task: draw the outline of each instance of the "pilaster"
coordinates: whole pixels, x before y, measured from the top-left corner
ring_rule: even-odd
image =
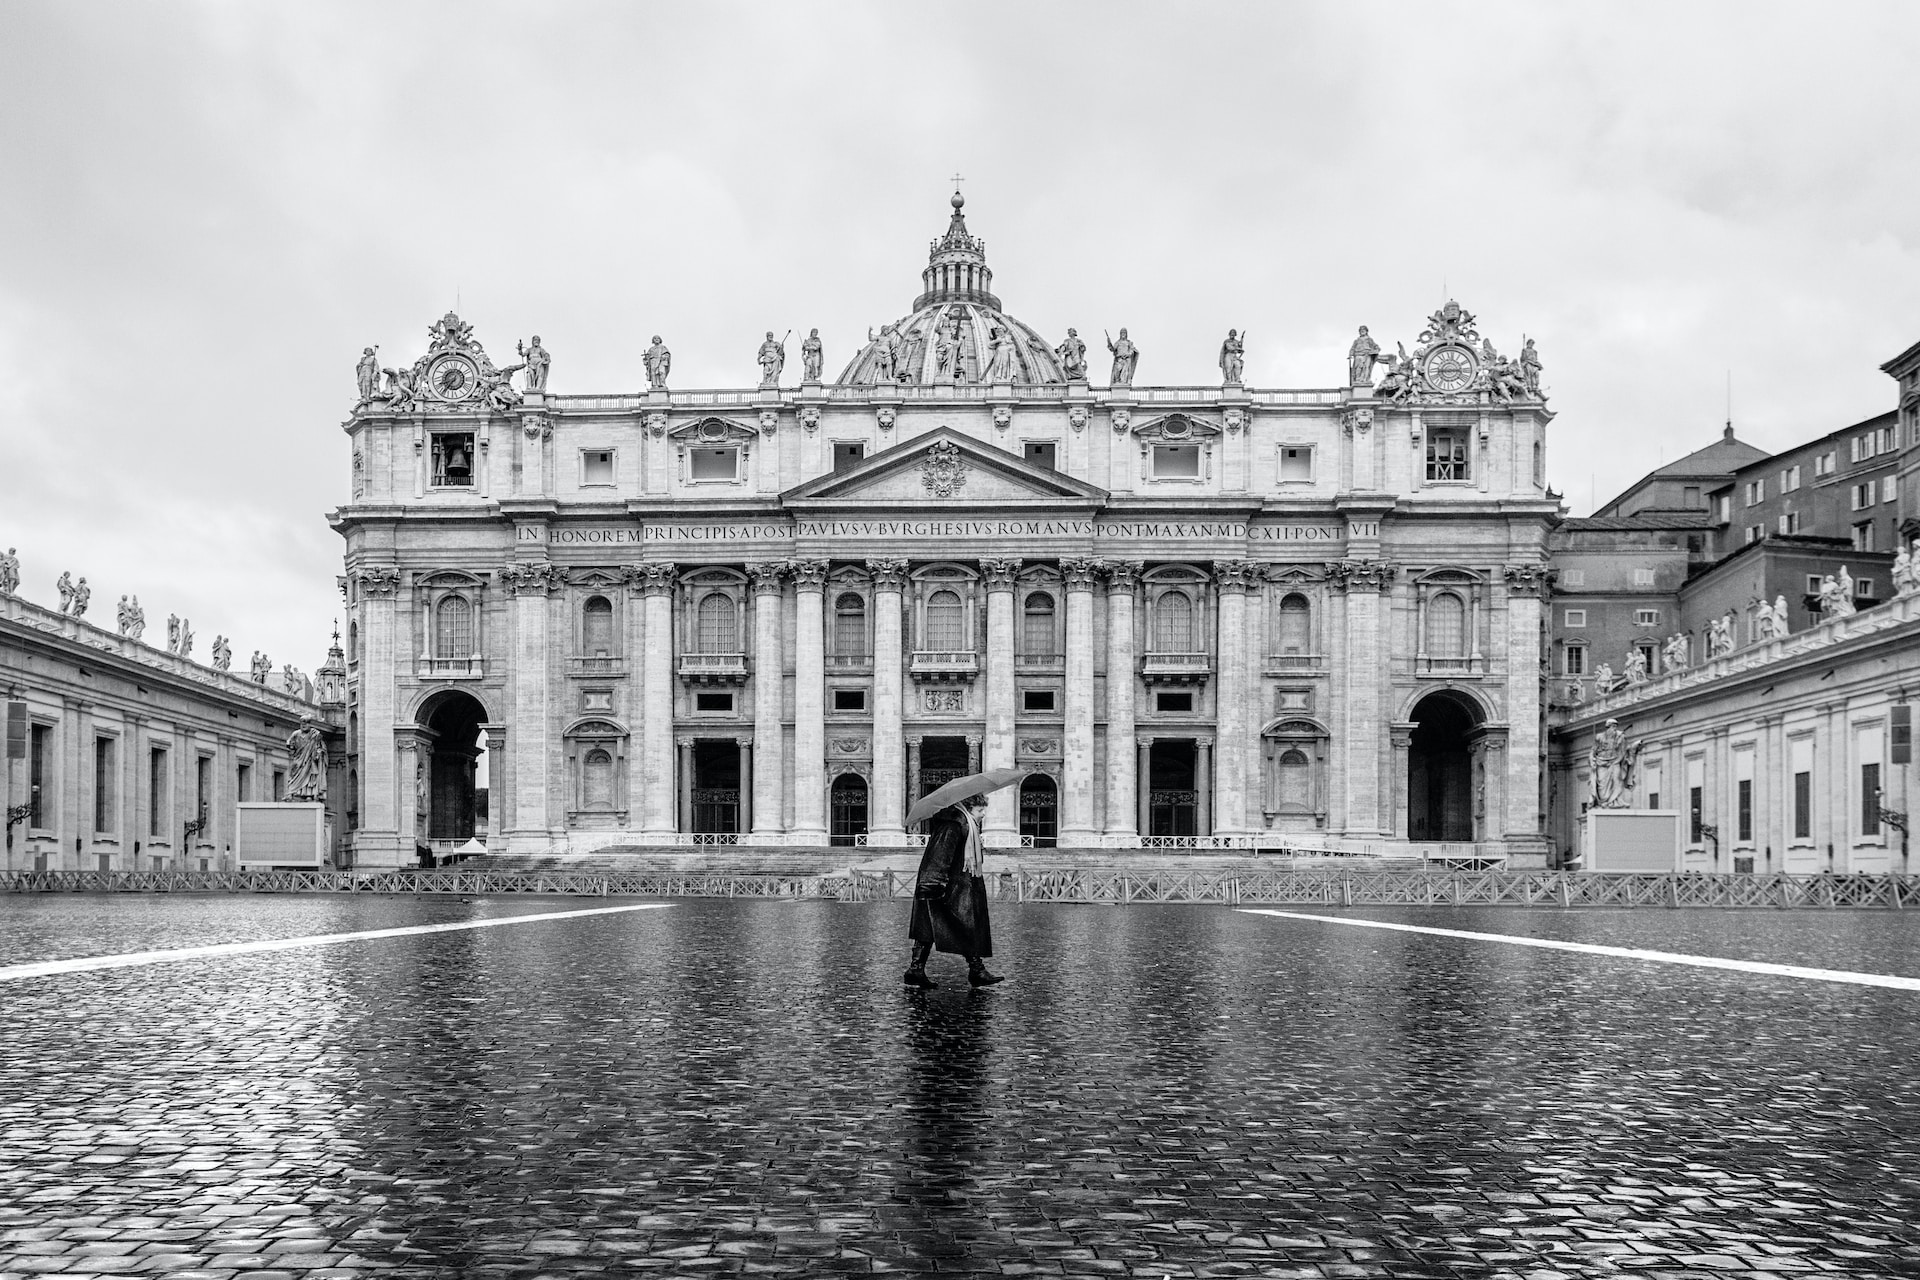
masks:
[[[758,750],[751,777],[752,832],[757,835],[780,833],[785,808],[782,790],[784,767],[779,747],[782,740],[782,695],[784,656],[781,640],[781,611],[783,584],[787,571],[783,564],[762,562],[747,566],[753,582],[755,643],[754,650],[754,737]]]
[[[828,562],[824,560],[795,561],[791,566],[797,593],[794,649],[796,670],[794,748],[794,835],[823,842],[827,839],[824,698],[825,663],[824,642],[824,593]]]
[[[1216,832],[1225,835],[1243,834],[1247,829],[1248,728],[1250,692],[1248,670],[1246,607],[1249,578],[1255,569],[1246,561],[1227,561],[1214,563],[1218,599],[1218,681],[1216,691],[1216,727],[1219,740],[1216,765],[1217,791],[1215,804]]]
[[[562,584],[560,572],[550,563],[511,564],[501,576],[511,597],[514,663],[511,675],[514,735],[513,831],[523,838],[542,842],[553,825],[549,804],[549,763],[552,753],[549,738],[551,695],[549,672],[549,594]]]
[[[1017,559],[988,559],[980,562],[988,594],[985,683],[985,728],[982,769],[1012,768],[1015,763],[1014,595],[1015,577],[1022,562]],[[1009,787],[989,794],[983,841],[990,847],[1017,847],[1017,789]]]
[[[1066,588],[1065,613],[1065,668],[1062,753],[1060,843],[1064,846],[1086,845],[1097,833],[1094,826],[1093,761],[1093,691],[1094,679],[1093,592],[1102,564],[1093,558],[1070,558],[1060,562]]]
[[[642,702],[640,765],[643,838],[662,839],[677,830],[673,749],[674,689],[674,641],[672,623],[672,600],[677,571],[672,563],[657,562],[639,565],[645,641],[642,656]]]
[[[1503,827],[1510,855],[1546,857],[1549,847],[1542,820],[1538,780],[1545,769],[1541,698],[1540,639],[1543,616],[1543,599],[1550,591],[1549,571],[1544,565],[1526,563],[1506,566],[1503,573],[1507,587],[1506,609],[1505,672],[1508,728],[1505,746],[1507,776],[1531,780],[1525,785],[1502,785],[1505,806]]]
[[[870,784],[869,841],[882,845],[903,843],[904,740],[902,594],[908,562],[903,559],[869,559],[865,563],[873,578],[874,673],[873,776]]]
[[[1108,833],[1123,836],[1136,834],[1143,828],[1137,824],[1137,794],[1145,794],[1140,780],[1146,777],[1144,748],[1136,750],[1135,736],[1137,679],[1135,653],[1134,594],[1142,561],[1109,561],[1106,566],[1108,612],[1105,692],[1106,700],[1107,769],[1105,813]],[[1131,763],[1138,755],[1138,769]]]
[[[371,866],[394,866],[411,859],[411,846],[399,835],[400,808],[411,807],[412,777],[399,773],[393,734],[398,725],[396,603],[400,572],[392,568],[364,568],[353,574],[361,604],[360,712],[361,758],[359,764],[361,794],[360,827],[354,834],[355,864]],[[126,790],[122,809],[132,817],[138,788]],[[264,759],[259,765],[259,789],[271,786]],[[129,729],[127,753],[130,771],[134,761],[133,734]],[[122,844],[131,853],[132,834]]]
[[[1345,736],[1341,748],[1344,760],[1349,835],[1380,837],[1392,828],[1392,816],[1382,811],[1379,744],[1386,726],[1381,706],[1385,651],[1381,595],[1396,570],[1390,565],[1376,560],[1348,560],[1327,565],[1329,577],[1345,600]]]

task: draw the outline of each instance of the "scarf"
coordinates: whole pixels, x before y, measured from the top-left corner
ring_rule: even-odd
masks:
[[[983,857],[981,833],[975,816],[970,809],[962,808],[961,812],[967,828],[965,858],[964,865],[971,874],[980,875],[983,870]]]

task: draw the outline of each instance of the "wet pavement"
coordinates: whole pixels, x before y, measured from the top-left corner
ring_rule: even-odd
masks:
[[[0,1274],[226,1277],[817,1274],[1503,1276],[1920,1274],[1920,1092],[1912,1087],[1920,995],[1185,907],[995,906],[1000,988],[969,991],[958,960],[935,958],[936,991],[903,989],[905,904],[686,900],[663,909],[0,982]],[[598,906],[551,900],[0,898],[0,963],[388,927]],[[1919,976],[1920,916],[1891,912],[1779,913],[1369,909],[1345,914],[1463,929]]]

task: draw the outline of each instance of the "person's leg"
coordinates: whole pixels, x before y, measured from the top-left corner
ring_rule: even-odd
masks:
[[[903,977],[905,985],[920,987],[931,987],[937,985],[926,973],[925,968],[933,944],[916,942],[913,946],[910,964]]]
[[[993,985],[1003,981],[1003,977],[992,973],[987,968],[983,959],[977,956],[967,956],[969,971],[968,979],[970,984],[976,987]]]

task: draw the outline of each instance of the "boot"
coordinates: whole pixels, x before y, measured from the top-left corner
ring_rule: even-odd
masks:
[[[971,986],[978,987],[989,986],[1002,982],[1004,978],[990,972],[986,967],[983,960],[978,957],[968,957],[969,972],[968,979]]]
[[[925,943],[916,943],[913,947],[910,964],[903,977],[903,982],[908,986],[928,988],[938,985],[926,975],[925,966],[932,949],[931,944]]]

